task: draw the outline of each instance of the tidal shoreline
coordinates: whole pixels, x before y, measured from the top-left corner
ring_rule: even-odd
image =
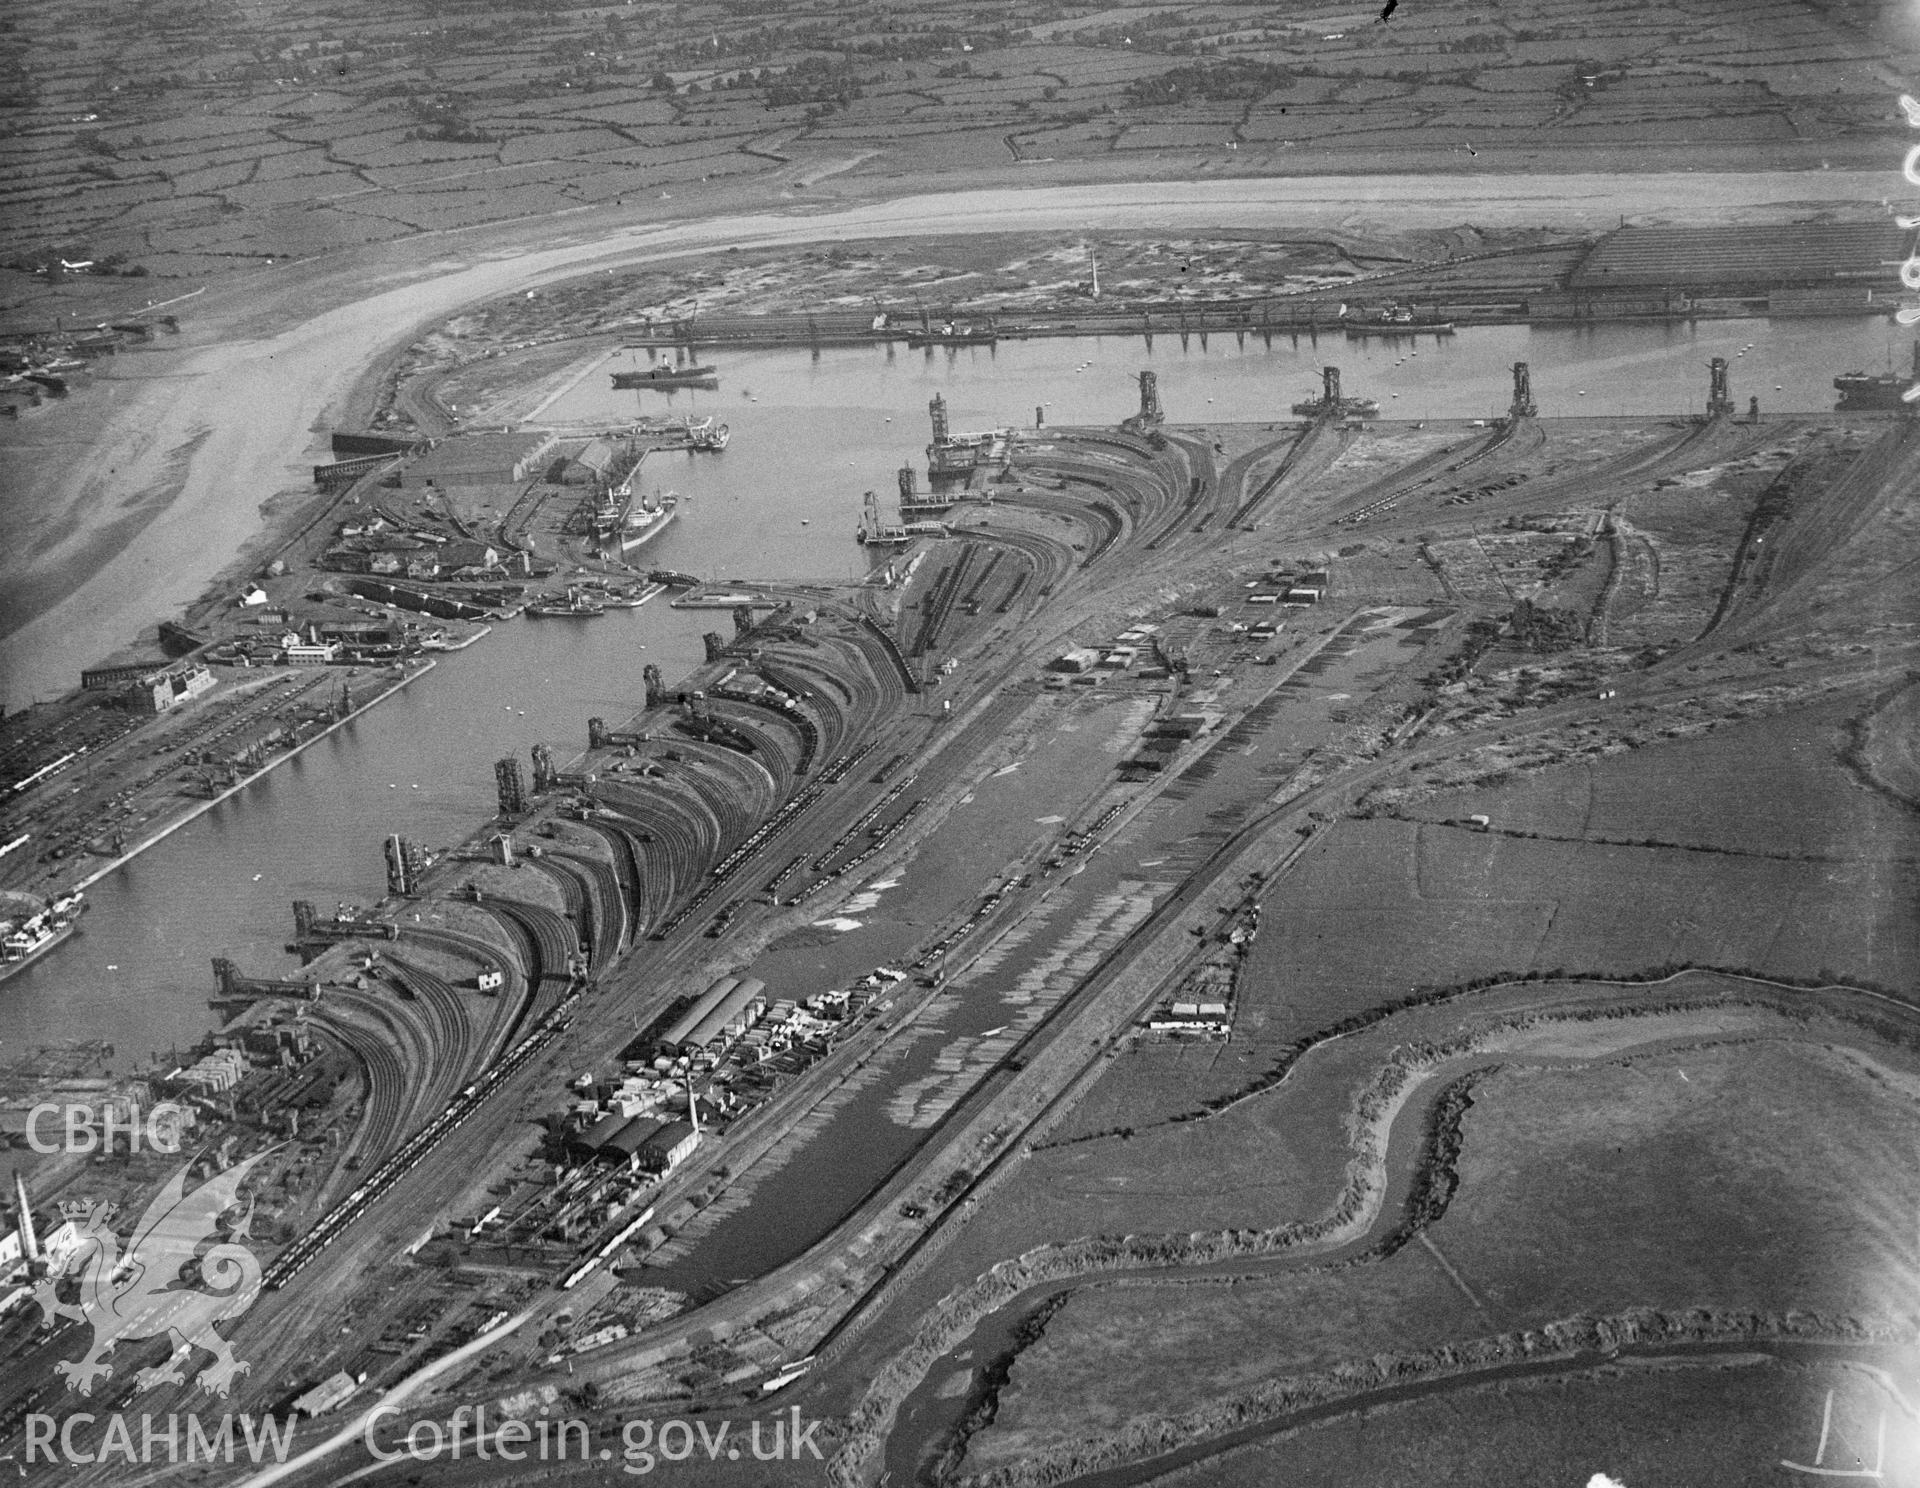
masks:
[[[30,419],[9,436],[6,516],[32,535],[0,569],[0,584],[38,594],[3,637],[5,706],[67,691],[79,669],[125,645],[158,617],[182,612],[271,537],[280,494],[306,488],[313,444],[364,384],[364,374],[438,320],[473,302],[574,276],[596,266],[666,260],[726,245],[790,246],[832,238],[1059,231],[1098,227],[1173,232],[1200,220],[1223,227],[1339,221],[1392,203],[1395,221],[1609,225],[1626,212],[1734,221],[1817,203],[1878,201],[1886,186],[1879,172],[1807,172],[1646,175],[1273,178],[954,192],[848,204],[786,203],[744,213],[652,225],[579,222],[573,240],[530,248],[542,223],[421,239],[263,272],[209,294],[176,342],[129,356],[99,387]],[[134,521],[101,495],[126,489],[141,493]],[[102,559],[101,529],[115,522],[118,549]],[[118,407],[100,405],[110,384]]]

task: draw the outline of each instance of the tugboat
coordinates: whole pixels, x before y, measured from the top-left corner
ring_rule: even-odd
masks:
[[[524,612],[528,616],[546,618],[596,618],[605,615],[606,606],[578,588],[569,588],[564,597],[550,595],[537,597],[526,605]]]
[[[725,451],[730,441],[730,427],[723,423],[716,424],[710,417],[703,423],[689,429],[689,447],[695,451],[714,452]]]
[[[1839,394],[1836,411],[1897,411],[1915,406],[1906,402],[1905,394],[1920,384],[1920,340],[1913,345],[1913,376],[1903,377],[1890,370],[1883,374],[1869,374],[1863,371],[1848,372],[1833,379],[1833,386]]]

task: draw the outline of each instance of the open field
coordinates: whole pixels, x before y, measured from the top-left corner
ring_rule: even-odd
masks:
[[[713,605],[703,662],[684,678],[624,656],[599,679],[584,747],[576,718],[536,718],[535,786],[416,866],[393,847],[387,896],[365,912],[301,916],[313,985],[232,989],[319,1030],[316,1120],[204,1101],[207,1144],[287,1152],[258,1236],[278,1284],[238,1328],[237,1410],[346,1370],[345,1449],[291,1485],[388,1478],[470,1488],[525,1479],[503,1458],[370,1468],[348,1420],[426,1360],[525,1310],[408,1404],[585,1418],[616,1453],[620,1424],[643,1415],[822,1421],[833,1465],[709,1475],[902,1486],[947,1446],[946,1480],[1045,1481],[1325,1406],[1325,1416],[1198,1465],[1196,1481],[1715,1481],[1811,1448],[1827,1387],[1856,1384],[1916,1329],[1920,423],[1875,414],[1376,421],[1311,408],[1229,428],[1185,421],[1020,430],[931,449],[970,470],[944,527],[876,538],[861,581],[681,597]],[[1884,312],[1920,22],[1859,0],[1543,0],[1520,15],[1451,1],[1280,14],[1250,3],[82,10],[24,0],[0,23],[0,323],[143,317],[73,377],[75,397],[19,393],[3,494],[0,691],[10,709],[191,605],[197,620],[283,554],[262,601],[298,634],[332,583],[304,570],[299,537],[357,562],[524,576],[540,545],[581,564],[625,431],[449,464],[464,431],[532,423],[626,340],[817,345],[937,314],[995,315],[1032,334],[1214,334],[1415,299],[1465,326]],[[1751,233],[1790,224],[1873,250],[1813,288],[1676,271],[1667,222]],[[410,429],[402,489],[432,486],[409,461],[489,475],[415,502],[365,490],[346,512],[307,483],[329,430]],[[75,843],[144,741],[183,738],[206,713],[129,739],[19,796]],[[1,1397],[9,1433],[77,1329],[32,1337]],[[696,1037],[663,1029],[721,973],[765,977]],[[1879,1398],[1848,1395],[1836,1420],[1851,1443]]]
[[[1832,1328],[1885,1327],[1908,1315],[1914,1276],[1907,1229],[1920,1189],[1889,1191],[1913,1117],[1916,1080],[1848,1053],[1773,1042],[1680,1050],[1572,1069],[1529,1068],[1526,1054],[1475,1082],[1461,1127],[1456,1190],[1423,1239],[1371,1264],[1232,1283],[1097,1285],[1075,1293],[1017,1358],[992,1425],[973,1437],[964,1463],[973,1475],[1032,1466],[1039,1455],[1151,1434],[1150,1422],[1231,1420],[1231,1401],[1304,1383],[1349,1361],[1368,1361],[1365,1373],[1393,1378],[1392,1358],[1489,1359],[1464,1340],[1518,1334],[1570,1316],[1607,1317],[1644,1309],[1715,1331],[1708,1319],[1816,1313]]]
[[[1584,1483],[1600,1471],[1617,1481],[1667,1488],[1710,1482],[1770,1480],[1783,1460],[1813,1462],[1828,1390],[1835,1392],[1836,1446],[1829,1448],[1826,1466],[1855,1470],[1873,1467],[1879,1414],[1891,1404],[1886,1393],[1857,1367],[1782,1361],[1764,1354],[1731,1352],[1702,1360],[1632,1361],[1564,1376],[1452,1390],[1436,1398],[1407,1404],[1375,1404],[1329,1421],[1275,1434],[1260,1442],[1151,1479],[1166,1488],[1253,1488],[1277,1482],[1341,1482],[1359,1468],[1376,1488],[1419,1488],[1437,1482]],[[1887,1481],[1908,1482],[1920,1469],[1920,1456],[1907,1432],[1890,1432],[1884,1465]]]
[[[511,6],[258,15],[211,27],[144,13],[127,22],[38,0],[16,8],[9,34],[10,87],[0,99],[0,151],[16,272],[30,273],[61,256],[164,282],[410,234],[672,195],[738,178],[764,199],[798,195],[835,174],[894,181],[947,172],[1164,169],[1230,174],[1587,164],[1630,145],[1665,168],[1740,159],[1809,168],[1879,163],[1902,132],[1892,98],[1920,43],[1911,24],[1855,6],[1548,4],[1519,17],[1489,16],[1451,0],[1378,26],[1203,6],[1116,11],[1031,0],[1012,6],[964,5],[907,25],[877,0],[821,5],[776,17],[715,4],[679,8],[664,26],[616,11],[543,12],[536,21]]]
[[[1920,854],[1920,820],[1883,795],[1864,788],[1848,760],[1849,744],[1863,718],[1886,741],[1909,737],[1898,722],[1909,690],[1876,712],[1865,699],[1850,708],[1824,705],[1763,719],[1732,722],[1704,738],[1677,739],[1649,747],[1582,760],[1500,785],[1439,793],[1405,805],[1406,813],[1423,821],[1463,823],[1484,814],[1496,833],[1620,843],[1643,841],[1771,858],[1910,862]]]

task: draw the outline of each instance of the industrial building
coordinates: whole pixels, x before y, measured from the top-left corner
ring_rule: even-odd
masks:
[[[1886,220],[1873,222],[1786,224],[1757,231],[1750,227],[1630,227],[1609,234],[1575,269],[1569,283],[1575,291],[1626,288],[1755,288],[1763,291],[1782,286],[1897,285],[1899,266],[1907,256],[1911,236]]]
[[[752,1024],[766,1008],[765,985],[760,979],[724,977],[712,984],[667,1030],[660,1040],[659,1052],[674,1057],[699,1051],[720,1037],[736,1037]]]
[[[640,1165],[652,1171],[663,1173],[671,1172],[698,1146],[700,1130],[690,1121],[676,1121],[667,1124],[648,1137],[640,1148]]]
[[[213,689],[217,681],[207,667],[194,664],[164,670],[139,677],[128,689],[125,695],[128,705],[136,711],[160,714],[187,703]]]
[[[401,486],[413,490],[434,487],[514,484],[527,479],[539,468],[540,459],[557,445],[557,435],[546,433],[460,435],[444,440],[426,454],[401,468]]]

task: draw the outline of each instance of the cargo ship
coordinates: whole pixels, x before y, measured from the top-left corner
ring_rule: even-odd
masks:
[[[1863,371],[1847,372],[1833,379],[1833,385],[1839,395],[1836,411],[1897,411],[1912,407],[1904,395],[1920,385],[1920,341],[1915,341],[1912,353],[1912,376],[1903,377],[1890,370],[1883,374],[1870,374]]]
[[[1297,416],[1315,419],[1346,418],[1369,418],[1378,416],[1381,407],[1376,400],[1342,395],[1339,367],[1327,366],[1323,368],[1322,394],[1317,398],[1309,398],[1291,405],[1291,412]]]
[[[76,890],[70,894],[55,899],[43,909],[33,914],[0,922],[4,935],[0,937],[0,980],[4,980],[62,942],[72,934],[85,907],[83,894]]]
[[[991,322],[982,327],[967,323],[950,322],[936,328],[930,328],[907,334],[907,344],[910,349],[939,346],[978,345],[995,345],[998,339],[997,327]]]
[[[651,540],[664,530],[678,512],[679,496],[674,492],[642,498],[638,503],[622,498],[625,487],[608,493],[592,515],[593,543],[602,558],[611,561]]]
[[[617,547],[620,554],[632,551],[655,538],[670,524],[676,515],[680,501],[677,493],[670,491],[662,495],[658,493],[643,499],[637,508],[629,511],[617,532]]]
[[[527,604],[523,612],[530,617],[553,618],[596,618],[604,615],[606,606],[578,589],[570,588],[564,596],[547,595],[538,597]]]
[[[645,388],[680,388],[687,387],[718,388],[717,370],[714,366],[689,363],[658,362],[644,368],[617,371],[612,374],[612,386],[617,390]]]
[[[1291,413],[1303,418],[1337,417],[1374,418],[1382,411],[1377,400],[1353,397],[1342,397],[1330,403],[1323,399],[1308,399],[1291,405]]]
[[[1411,307],[1390,306],[1381,310],[1374,319],[1349,321],[1344,324],[1348,338],[1361,338],[1372,336],[1421,335],[1450,335],[1454,333],[1454,322],[1417,317]]]

